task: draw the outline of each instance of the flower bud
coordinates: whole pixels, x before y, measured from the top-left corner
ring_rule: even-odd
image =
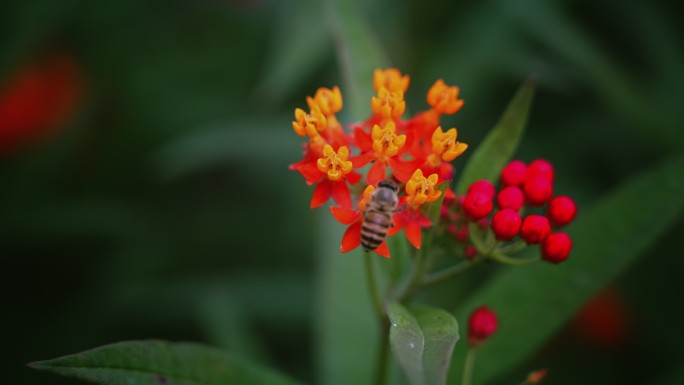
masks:
[[[478,254],[477,250],[474,246],[470,245],[466,247],[465,246],[464,254],[465,252],[465,256],[467,259],[472,261],[477,255]]]
[[[553,263],[559,263],[564,261],[567,259],[572,248],[572,242],[569,236],[565,233],[561,232],[557,232],[549,235],[543,243],[541,248],[542,258],[546,261]]]
[[[524,196],[522,192],[519,187],[513,186],[509,186],[502,189],[497,195],[497,203],[500,209],[508,208],[512,209],[516,211],[520,210],[524,203]]]
[[[493,204],[492,197],[486,193],[479,190],[475,190],[468,193],[465,198],[463,204],[463,210],[467,217],[474,221],[487,217],[493,209]]]
[[[472,313],[469,319],[469,328],[468,332],[469,342],[471,346],[476,346],[488,339],[497,329],[497,320],[496,315],[492,310],[485,306],[481,306]]]
[[[515,210],[508,208],[496,212],[492,218],[491,227],[497,239],[504,241],[512,239],[519,233],[522,221],[520,215]]]
[[[574,218],[577,211],[576,205],[572,199],[566,196],[559,196],[552,199],[549,204],[547,214],[551,222],[555,225],[560,227],[569,224]]]
[[[553,167],[549,161],[542,159],[537,159],[529,164],[527,169],[528,177],[541,176],[546,178],[552,182],[554,178],[554,171]]]
[[[523,191],[528,203],[532,205],[540,206],[548,202],[553,193],[553,186],[551,181],[545,177],[537,175],[528,179],[523,186]]]
[[[484,193],[493,198],[496,191],[494,185],[490,181],[482,179],[484,180],[479,180],[470,185],[468,189],[468,193],[475,191],[479,191]]]
[[[526,182],[527,178],[527,167],[525,163],[519,160],[514,160],[509,163],[504,168],[501,173],[501,181],[504,186],[521,186]]]
[[[469,234],[469,228],[467,224],[462,224],[461,226],[457,228],[455,233],[454,234],[454,235],[458,242],[464,243],[468,240]]]
[[[551,228],[548,220],[545,216],[537,215],[529,215],[524,218],[521,229],[521,237],[525,240],[527,244],[539,244],[545,240],[551,232]]]

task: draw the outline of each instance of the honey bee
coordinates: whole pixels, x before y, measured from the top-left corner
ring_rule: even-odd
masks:
[[[397,209],[398,203],[398,186],[391,181],[383,181],[378,183],[378,188],[373,192],[364,212],[361,233],[361,244],[366,252],[374,250],[385,240],[389,228],[393,226],[392,219],[392,215],[402,209]]]

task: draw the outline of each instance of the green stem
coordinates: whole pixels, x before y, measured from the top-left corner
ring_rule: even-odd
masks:
[[[470,385],[471,383],[474,365],[475,359],[476,348],[472,347],[469,347],[468,350],[464,365],[462,381],[461,385]]]
[[[374,260],[372,253],[366,253],[365,258],[365,265],[367,273],[367,281],[371,297],[380,327],[380,341],[378,349],[378,354],[375,381],[375,385],[384,385],[387,379],[387,375],[389,348],[389,320],[384,309],[383,300],[380,294]]]
[[[377,363],[375,381],[375,385],[385,385],[387,381],[387,374],[389,365],[389,329],[390,325],[389,320],[385,319],[383,322],[383,327],[381,327],[380,343],[379,345]]]
[[[500,252],[507,255],[513,254],[518,252],[522,250],[527,247],[526,241],[520,240],[516,242],[500,249]]]
[[[422,281],[422,286],[424,287],[432,285],[437,284],[450,279],[468,270],[479,263],[484,259],[478,258],[472,261],[467,260],[462,262],[458,264],[437,272],[427,275]]]
[[[375,265],[372,254],[367,252],[365,255],[365,265],[367,274],[367,282],[369,290],[375,311],[379,321],[381,321],[386,318],[386,313],[383,305],[383,301],[380,295],[377,282],[377,278],[375,269]]]
[[[414,295],[418,292],[421,287],[423,277],[428,262],[427,259],[427,246],[429,243],[429,235],[425,234],[422,241],[422,246],[419,251],[412,266],[412,272],[409,281],[404,290],[398,297],[399,301],[403,303],[411,300]]]
[[[542,260],[538,257],[523,259],[512,258],[507,256],[499,251],[495,250],[489,254],[489,258],[503,264],[519,266],[523,265],[527,265],[537,263]]]

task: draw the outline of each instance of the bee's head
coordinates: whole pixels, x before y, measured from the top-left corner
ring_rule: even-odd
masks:
[[[398,186],[393,182],[389,180],[385,180],[378,183],[378,187],[382,187],[390,189],[395,192],[399,191],[398,190]]]

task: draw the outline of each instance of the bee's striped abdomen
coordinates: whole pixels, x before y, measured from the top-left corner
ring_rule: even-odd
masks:
[[[365,251],[375,250],[385,239],[387,235],[388,229],[391,223],[391,217],[389,213],[377,210],[369,210],[365,213],[361,233],[361,243]]]

